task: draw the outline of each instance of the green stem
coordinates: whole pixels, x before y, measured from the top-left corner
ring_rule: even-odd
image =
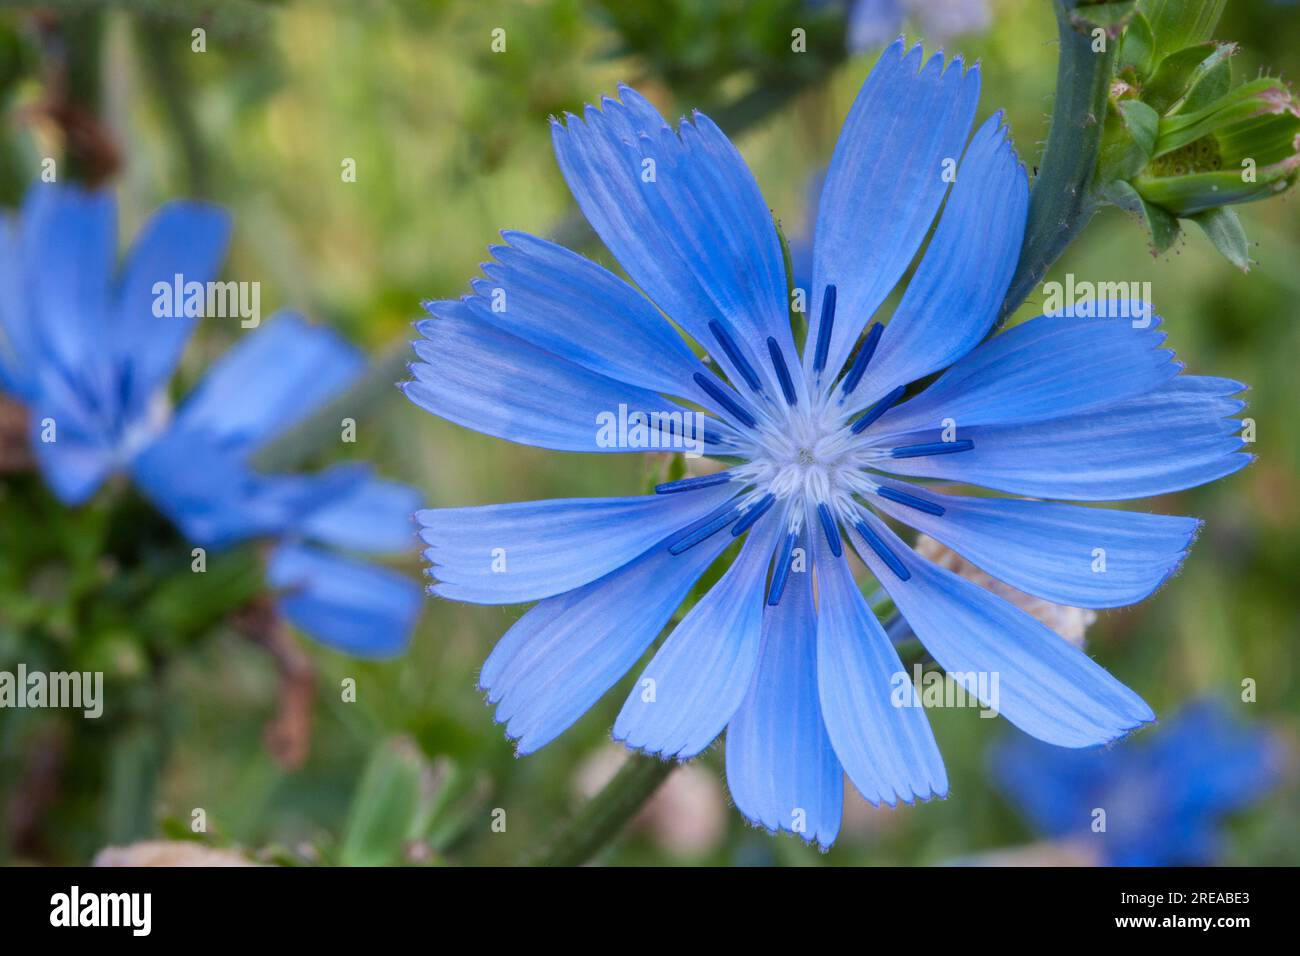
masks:
[[[545,866],[577,866],[587,861],[619,834],[628,821],[633,817],[679,764],[675,762],[634,753],[617,775],[570,820],[560,828],[530,862]]]
[[[185,162],[189,193],[203,199],[211,194],[208,159],[200,131],[191,106],[194,94],[179,51],[188,49],[188,35],[179,33],[172,26],[146,20],[139,24],[137,35],[140,39],[147,77],[151,82],[164,114],[174,133]]]
[[[1031,193],[1025,239],[1017,269],[1001,311],[1004,320],[1023,302],[1052,265],[1089,222],[1097,207],[1090,188],[1097,167],[1110,82],[1119,39],[1107,35],[1104,52],[1093,52],[1093,36],[1078,29],[1070,16],[1077,0],[1058,0],[1056,7],[1060,47],[1054,111],[1042,160]]]

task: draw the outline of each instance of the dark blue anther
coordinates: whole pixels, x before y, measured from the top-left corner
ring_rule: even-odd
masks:
[[[730,471],[723,471],[713,474],[687,478],[656,485],[655,490],[657,494],[669,494],[694,490],[722,484],[732,480],[732,475]]]
[[[777,341],[772,337],[767,337],[767,344],[772,363],[778,378],[782,391],[787,402],[792,407],[797,404],[797,396],[794,390],[794,385],[783,354]]]
[[[815,347],[813,368],[815,373],[821,373],[825,367],[834,323],[837,293],[835,284],[828,284],[825,289],[822,302],[821,319],[818,331],[818,336]]]
[[[906,386],[898,386],[878,402],[862,417],[855,422],[851,429],[852,434],[859,434],[885,414],[902,396],[906,390]]]
[[[872,324],[848,374],[843,381],[842,389],[844,395],[850,394],[857,386],[861,380],[876,350],[883,331],[883,326],[877,322]]]
[[[897,447],[891,450],[891,456],[896,459],[922,457],[942,455],[968,451],[974,448],[973,440],[959,440],[950,442],[939,442]]]
[[[842,544],[838,528],[827,504],[823,502],[818,504],[817,508],[824,533],[833,555],[838,558],[842,555]]]
[[[707,325],[727,356],[751,389],[758,393],[762,392],[761,383],[755,371],[739,349],[736,343],[721,324],[715,320],[711,320]]]
[[[697,372],[693,376],[694,381],[716,402],[740,422],[753,429],[756,425],[756,420],[752,415],[730,396],[723,389],[717,382],[704,373]]]
[[[946,512],[943,507],[920,498],[907,492],[890,487],[882,486],[876,492],[882,497],[895,502],[935,516],[941,516]]]
[[[775,500],[773,494],[768,494],[745,511],[739,521],[733,526],[731,533],[734,537],[738,537],[750,528],[771,508]]]
[[[775,606],[779,604],[790,573],[793,560],[793,554],[797,536],[796,532],[788,533],[774,567],[768,598],[768,606]]]
[[[861,536],[876,554],[900,580],[906,581],[910,578],[911,574],[898,557],[868,525],[864,520],[859,520],[855,526]]]
[[[739,514],[739,509],[735,507],[729,507],[717,515],[687,528],[673,540],[669,544],[668,549],[670,553],[676,556],[681,554],[710,537],[735,520]]]

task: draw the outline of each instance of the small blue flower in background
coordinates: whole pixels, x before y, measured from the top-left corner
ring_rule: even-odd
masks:
[[[1009,585],[1052,602],[1094,609],[1140,602],[1177,570],[1199,525],[1195,519],[1014,498],[943,495],[907,479],[938,478],[1020,495],[1090,502],[1148,497],[1208,482],[1244,467],[1236,382],[1181,374],[1152,319],[1039,317],[980,344],[997,318],[1020,252],[1028,199],[1027,179],[997,114],[970,136],[980,89],[979,70],[895,43],[880,57],[847,118],[822,190],[813,249],[809,334],[800,352],[792,335],[783,256],[772,216],[740,154],[714,123],[698,112],[674,130],[634,89],[552,124],[556,157],[578,205],[639,291],[591,261],[542,239],[508,231],[464,299],[427,303],[406,396],[438,416],[498,438],[564,451],[607,452],[678,446],[693,407],[705,409],[704,450],[727,468],[659,486],[654,496],[573,499],[421,511],[435,595],[484,605],[538,602],[504,634],[479,679],[520,753],[531,753],[560,735],[638,663],[709,566],[743,536],[737,557],[657,649],[616,719],[614,737],[643,752],[684,760],[703,751],[725,728],[727,779],[737,807],[754,823],[830,846],[839,830],[844,772],[868,801],[892,805],[947,794],[947,776],[924,710],[892,705],[890,689],[903,664],[854,580],[845,541],[858,553],[935,660],[974,693],[977,675],[1000,675],[1000,712],[1025,732],[1066,748],[1103,744],[1154,718],[1149,706],[1081,651],[1002,599],[915,554],[883,518],[926,532]],[[939,216],[923,258],[887,325],[873,320]],[[645,426],[612,445],[599,425],[615,414]],[[944,374],[915,396],[906,387],[939,371]],[[665,315],[712,358],[704,364]],[[1095,573],[1096,548],[1106,551],[1106,573]]]
[[[1045,837],[1071,841],[1109,866],[1209,865],[1221,859],[1221,847],[1217,827],[1223,817],[1262,798],[1281,781],[1286,756],[1280,741],[1269,731],[1241,724],[1224,705],[1205,699],[1191,705],[1147,737],[1108,748],[1063,751],[1022,736],[994,750],[990,764],[999,787]],[[1105,811],[1105,832],[1093,832],[1098,809]]]
[[[899,35],[906,17],[916,18],[921,33],[940,45],[955,37],[986,30],[992,21],[988,0],[848,0],[848,49],[854,53],[861,53],[889,42]]]
[[[169,202],[146,223],[119,269],[116,205],[112,195],[59,186],[37,186],[30,191],[19,216],[6,219],[0,232],[0,386],[28,408],[33,446],[48,485],[68,505],[82,504],[115,472],[129,473],[143,492],[197,545],[217,548],[256,537],[276,540],[266,571],[284,615],[323,643],[360,656],[390,655],[404,648],[418,612],[419,588],[400,574],[315,546],[324,545],[360,552],[399,552],[412,540],[411,515],[421,503],[416,490],[380,480],[364,465],[341,465],[316,475],[260,475],[248,462],[258,449],[346,389],[364,369],[364,356],[327,329],[312,327],[294,315],[274,317],[227,352],[173,417],[165,390],[198,319],[193,316],[155,314],[156,286],[215,280],[230,236],[227,216],[216,207],[194,202]]]

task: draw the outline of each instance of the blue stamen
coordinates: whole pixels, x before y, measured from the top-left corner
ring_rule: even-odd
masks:
[[[720,323],[712,319],[707,325],[727,356],[753,391],[762,393],[761,383],[755,371],[748,361],[741,352],[735,342]]]
[[[797,404],[797,396],[794,390],[793,382],[780,347],[774,338],[768,336],[767,344],[772,363],[777,375],[782,391],[787,402],[792,407]]]
[[[739,510],[734,507],[728,507],[713,517],[688,527],[672,541],[668,545],[668,551],[676,557],[710,537],[735,520],[739,514]]]
[[[780,601],[790,573],[793,559],[793,553],[798,533],[791,531],[787,536],[774,566],[772,579],[769,591],[768,606],[777,606]]]
[[[861,418],[857,420],[851,428],[851,432],[855,435],[859,434],[876,421],[894,406],[906,391],[906,386],[899,386],[884,397]]]
[[[855,389],[861,380],[877,348],[883,329],[881,323],[877,322],[872,324],[853,364],[842,385],[843,394],[848,395]]]
[[[771,508],[775,500],[773,494],[768,494],[745,511],[739,521],[733,526],[731,533],[733,537],[738,537],[750,528]]]
[[[910,571],[904,566],[899,558],[867,524],[864,520],[859,520],[855,526],[861,536],[876,554],[900,580],[907,581],[911,576]]]
[[[824,533],[833,555],[838,558],[842,555],[842,544],[838,528],[827,504],[823,502],[818,504],[817,508]]]
[[[946,510],[941,506],[924,500],[904,491],[890,487],[883,486],[877,489],[877,493],[882,497],[895,502],[935,516],[942,516]]]
[[[755,418],[745,409],[727,394],[718,383],[703,373],[698,372],[693,375],[694,381],[716,402],[738,420],[750,428],[754,428],[757,424]]]
[[[723,471],[713,474],[687,478],[656,485],[655,490],[656,494],[668,494],[689,491],[721,484],[732,480],[732,475],[730,471]]]
[[[942,455],[968,451],[974,448],[973,440],[959,440],[958,441],[929,443],[897,447],[891,450],[891,456],[896,459],[922,457]]]
[[[712,431],[708,429],[703,429],[702,434],[703,442],[707,445],[723,445],[724,441],[723,436],[717,432]]]
[[[819,373],[824,369],[828,355],[830,341],[834,323],[837,293],[835,284],[828,284],[825,289],[822,302],[821,320],[819,326],[815,349],[813,366],[814,372]]]

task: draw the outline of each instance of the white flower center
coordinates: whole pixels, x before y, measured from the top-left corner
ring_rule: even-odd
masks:
[[[852,496],[870,491],[876,485],[863,471],[866,460],[861,437],[853,434],[835,403],[824,398],[814,402],[815,408],[778,406],[776,420],[763,421],[748,437],[750,441],[740,453],[749,460],[734,469],[735,475],[753,486],[746,504],[773,495],[777,508],[787,511],[791,528],[798,528],[806,516],[820,504],[829,504],[833,511],[846,516],[852,512]]]

